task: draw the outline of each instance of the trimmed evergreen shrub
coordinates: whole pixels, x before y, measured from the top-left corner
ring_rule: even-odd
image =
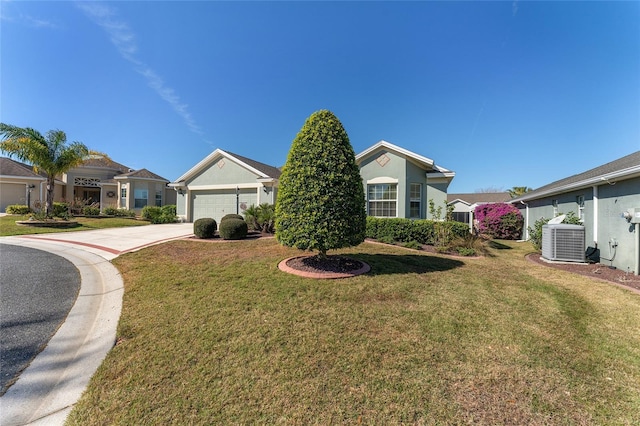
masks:
[[[115,208],[116,207],[108,207],[103,210],[105,215],[119,217],[135,217],[136,215],[135,211],[131,210]]]
[[[242,215],[236,214],[227,214],[221,218],[221,223],[226,220],[231,219],[239,219],[244,221],[244,217]]]
[[[69,216],[69,205],[68,203],[60,202],[54,202],[52,211],[54,217],[60,217],[65,218]]]
[[[276,237],[281,244],[303,250],[318,251],[321,258],[326,256],[327,250],[358,245],[364,241],[366,224],[365,198],[361,175],[355,160],[355,155],[347,134],[341,123],[334,114],[325,109],[312,114],[307,120],[293,142],[280,178],[280,185],[276,205]]]
[[[469,234],[469,228],[467,224],[454,221],[449,222],[426,220],[416,220],[401,218],[386,218],[366,217],[366,237],[382,241],[397,241],[403,243],[414,241],[424,244],[436,246],[446,246],[453,240],[457,238],[463,238]]]
[[[86,206],[85,206],[82,211],[84,216],[99,216],[100,214],[100,210],[98,207]]]
[[[31,212],[31,209],[26,205],[8,205],[5,210],[6,213],[9,214],[19,215],[23,215],[27,214]]]
[[[210,218],[199,218],[194,223],[194,235],[198,238],[204,239],[213,238],[217,229],[217,223],[214,219]]]
[[[222,239],[229,240],[234,240],[241,239],[245,238],[248,232],[248,226],[246,222],[242,219],[234,218],[228,218],[221,221],[219,227],[219,235]]]
[[[173,223],[177,221],[176,210],[176,205],[167,205],[162,207],[154,206],[145,206],[142,210],[142,215],[143,219],[148,220],[153,224]]]

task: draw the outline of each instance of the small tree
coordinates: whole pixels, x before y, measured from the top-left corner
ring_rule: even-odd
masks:
[[[326,258],[327,250],[358,245],[364,241],[366,225],[365,199],[361,176],[355,160],[355,155],[347,134],[338,118],[330,111],[322,110],[312,114],[307,120],[293,142],[280,178],[280,185],[276,205],[276,238],[283,245],[311,251],[318,250],[320,258]]]
[[[487,234],[494,238],[503,239],[516,239],[521,236],[524,220],[519,210],[513,205],[506,203],[492,203],[480,205],[475,209],[474,214],[478,222],[479,232]]]
[[[39,132],[31,128],[22,128],[0,122],[0,150],[23,161],[30,163],[36,171],[41,170],[46,174],[47,182],[47,188],[45,210],[45,216],[49,216],[53,208],[54,186],[56,176],[82,163],[86,157],[93,153],[83,144],[79,142],[73,142],[67,146],[66,134],[59,130],[51,130],[44,136]]]

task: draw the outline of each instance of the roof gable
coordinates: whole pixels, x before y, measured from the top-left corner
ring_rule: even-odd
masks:
[[[221,157],[229,160],[235,163],[257,175],[261,178],[274,178],[276,179],[280,177],[281,171],[275,167],[264,164],[248,158],[219,149],[216,149],[175,181],[177,183],[184,182],[191,179],[217,162]]]
[[[359,165],[366,158],[380,150],[385,149],[391,151],[400,155],[419,165],[430,173],[435,172],[444,174],[448,177],[453,177],[455,173],[445,168],[436,165],[434,160],[420,155],[400,147],[384,140],[377,141],[377,143],[356,155],[356,163]]]
[[[606,182],[614,182],[618,180],[625,179],[635,176],[640,176],[640,151],[638,151],[621,158],[578,174],[567,177],[538,188],[512,200],[514,202],[525,201],[580,188],[600,184]]]
[[[114,179],[138,178],[145,179],[157,180],[165,182],[169,182],[168,180],[156,174],[151,172],[148,170],[143,168],[143,169],[133,171],[116,176]]]
[[[511,195],[507,192],[490,192],[485,193],[479,192],[481,193],[470,193],[448,194],[447,197],[448,202],[451,203],[457,200],[464,202],[469,205],[473,204],[482,203],[502,203],[507,202],[511,200]]]

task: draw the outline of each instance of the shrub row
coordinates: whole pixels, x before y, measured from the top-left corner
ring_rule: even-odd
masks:
[[[457,238],[463,238],[469,234],[469,226],[464,223],[451,221],[416,220],[400,218],[379,218],[367,216],[366,233],[366,237],[382,241],[389,241],[406,242],[415,241],[422,244],[438,246],[444,246],[449,244],[453,240]]]
[[[8,205],[5,210],[7,214],[23,215],[27,214],[31,212],[31,209],[26,205]]]
[[[219,229],[216,221],[211,218],[203,218],[197,219],[194,223],[194,235],[198,238],[206,239],[207,238],[213,238],[217,229],[218,229],[220,238],[227,240],[243,239],[247,236],[248,230],[248,225],[241,215],[234,214],[228,214],[221,219]]]
[[[115,208],[116,207],[108,207],[104,209],[104,214],[108,216],[123,217],[135,217],[136,215],[135,211],[131,210]]]
[[[142,210],[142,218],[149,221],[153,224],[173,223],[177,221],[176,209],[176,205],[166,205],[161,207],[153,206],[145,206]]]

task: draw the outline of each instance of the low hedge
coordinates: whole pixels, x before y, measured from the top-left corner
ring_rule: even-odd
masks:
[[[366,237],[378,240],[387,241],[394,241],[407,243],[413,241],[423,244],[429,245],[440,246],[446,245],[456,238],[463,238],[470,233],[469,226],[465,223],[453,221],[416,220],[400,218],[379,218],[367,216]]]
[[[161,207],[153,206],[145,206],[142,210],[142,218],[149,221],[154,224],[173,223],[177,221],[176,209],[176,205],[166,205]]]
[[[31,212],[31,209],[26,205],[8,205],[5,210],[7,214],[18,215],[25,215]]]

